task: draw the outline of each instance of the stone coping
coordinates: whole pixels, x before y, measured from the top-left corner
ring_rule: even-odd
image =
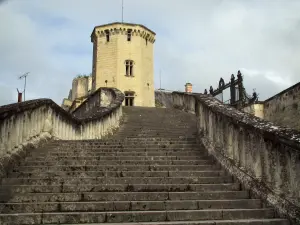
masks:
[[[15,103],[7,105],[0,106],[0,120],[3,120],[12,116],[12,115],[21,113],[28,110],[32,110],[42,106],[48,106],[54,109],[58,113],[78,124],[85,123],[95,119],[108,116],[113,110],[119,107],[122,103],[124,99],[124,94],[119,90],[115,88],[110,88],[102,87],[89,96],[85,101],[88,101],[88,99],[101,92],[101,90],[112,91],[115,97],[115,98],[112,104],[111,104],[103,110],[103,107],[99,107],[99,110],[94,110],[93,113],[88,115],[88,117],[82,118],[78,118],[69,113],[55,103],[53,100],[44,98],[40,99],[31,100],[20,103]]]
[[[200,101],[200,102],[206,106],[212,111],[222,116],[226,116],[231,122],[236,125],[245,127],[251,130],[255,130],[255,133],[259,133],[263,135],[267,139],[271,140],[274,143],[282,143],[300,151],[300,132],[294,129],[286,127],[278,126],[271,122],[262,119],[250,114],[242,112],[234,108],[224,104],[210,95],[200,94],[192,94],[180,92],[173,92],[173,94],[194,96],[196,100]]]

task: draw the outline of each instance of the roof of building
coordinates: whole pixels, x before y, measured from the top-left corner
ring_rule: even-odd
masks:
[[[96,28],[98,28],[114,25],[120,25],[135,26],[139,26],[147,30],[153,34],[156,35],[156,33],[150,29],[145,26],[140,24],[130,23],[119,22],[115,22],[113,23],[105,24],[97,26],[94,27],[92,34],[93,34]]]

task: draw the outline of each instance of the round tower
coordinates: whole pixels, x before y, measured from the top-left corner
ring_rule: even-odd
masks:
[[[155,107],[154,94],[154,63],[153,56],[155,37],[155,33],[143,25],[127,23],[113,23],[95,27],[91,36],[91,40],[93,44],[93,58],[92,81],[92,90],[94,91],[101,87],[114,87],[122,91],[125,95],[124,105]]]

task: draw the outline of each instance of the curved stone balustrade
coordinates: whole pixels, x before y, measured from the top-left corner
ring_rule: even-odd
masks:
[[[222,104],[221,102],[209,95],[174,92],[172,93],[163,93],[163,98],[168,102],[172,102],[172,107],[178,108],[185,111],[195,113],[197,118],[198,137],[200,142],[205,146],[208,151],[216,160],[242,183],[245,187],[250,189],[252,194],[259,196],[276,209],[280,215],[287,216],[295,222],[295,224],[300,223],[300,132],[295,130],[278,126],[272,123]]]
[[[100,88],[95,92],[71,114],[67,112],[50,99],[40,99],[2,106],[0,108],[0,174],[6,171],[8,166],[13,166],[14,162],[18,161],[20,157],[23,157],[27,150],[34,147],[52,138],[57,139],[73,140],[92,139],[99,139],[106,135],[112,133],[114,129],[118,128],[120,118],[122,115],[122,101],[125,99],[123,93],[116,89],[112,88]]]

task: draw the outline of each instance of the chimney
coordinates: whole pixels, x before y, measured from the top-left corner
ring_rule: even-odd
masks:
[[[185,86],[185,92],[188,93],[192,93],[192,84],[190,83],[186,83]]]
[[[22,102],[22,92],[19,92],[18,95],[18,103]]]

